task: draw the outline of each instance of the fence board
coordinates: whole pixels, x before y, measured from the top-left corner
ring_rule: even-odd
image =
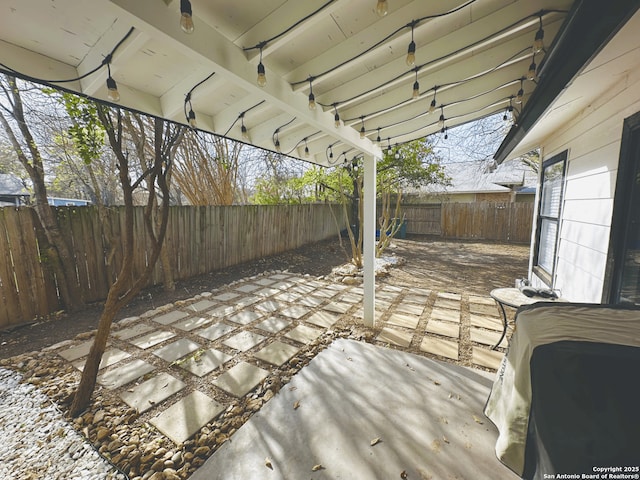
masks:
[[[6,223],[5,217],[9,214],[9,208],[0,208],[0,298],[4,302],[0,309],[0,327],[5,327],[11,325],[21,323],[22,318],[28,318],[28,313],[23,314],[21,310],[20,300],[14,270],[9,235],[5,227]]]

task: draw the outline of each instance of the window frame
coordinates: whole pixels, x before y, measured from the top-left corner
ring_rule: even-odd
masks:
[[[543,162],[540,175],[539,196],[536,217],[536,230],[533,263],[533,273],[537,275],[548,287],[553,287],[555,275],[561,223],[568,161],[568,150],[564,150]],[[545,181],[545,172],[560,163],[563,164],[561,169],[560,186],[557,215],[545,213],[545,197],[544,193]],[[555,237],[551,246],[553,247],[551,265],[551,271],[548,271],[546,267],[540,264],[541,237],[543,224],[550,222],[556,225]]]

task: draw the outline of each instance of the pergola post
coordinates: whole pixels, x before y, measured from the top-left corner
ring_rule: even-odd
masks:
[[[376,157],[365,154],[364,160],[363,211],[363,260],[364,294],[363,303],[364,325],[368,327],[374,327],[375,323],[375,245],[376,237],[375,233],[376,225]]]

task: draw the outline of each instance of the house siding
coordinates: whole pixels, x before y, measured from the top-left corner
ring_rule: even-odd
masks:
[[[612,88],[605,92],[577,118],[543,142],[544,159],[550,158],[554,155],[568,149],[568,162],[553,287],[560,290],[563,297],[576,302],[600,302],[603,296],[606,267],[621,141],[624,119],[640,111],[640,84],[637,71],[632,71]],[[530,275],[533,285],[540,287],[544,285],[531,268]]]

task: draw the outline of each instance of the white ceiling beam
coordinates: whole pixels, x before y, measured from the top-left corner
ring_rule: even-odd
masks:
[[[333,118],[331,114],[316,110],[312,111],[308,109],[306,96],[299,94],[295,94],[288,83],[267,70],[268,83],[263,89],[256,85],[256,67],[247,61],[243,51],[220,34],[215,30],[202,23],[198,23],[196,17],[196,31],[190,35],[184,34],[180,29],[174,12],[152,0],[139,0],[132,2],[125,0],[111,0],[135,27],[158,39],[169,43],[172,47],[199,62],[210,62],[213,71],[252,93],[259,92],[264,99],[289,115],[294,116],[320,130],[330,131],[333,127]],[[361,140],[355,132],[343,128],[336,136],[353,147],[372,155],[378,153],[377,147],[367,140]]]

